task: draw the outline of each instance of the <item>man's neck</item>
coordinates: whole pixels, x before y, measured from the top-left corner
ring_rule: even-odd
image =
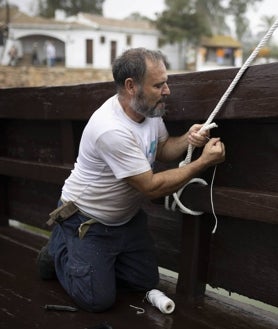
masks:
[[[122,97],[120,96],[118,96],[118,99],[121,105],[123,110],[129,118],[138,123],[142,123],[145,119],[146,118],[142,115],[134,111],[130,106],[128,101]]]

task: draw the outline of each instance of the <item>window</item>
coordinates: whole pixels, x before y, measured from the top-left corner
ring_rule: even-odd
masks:
[[[126,42],[127,46],[131,46],[132,42],[132,36],[131,35],[127,35],[126,38]]]
[[[117,51],[117,42],[115,41],[111,41],[110,56],[111,65],[113,63],[116,57]]]
[[[100,39],[100,43],[102,44],[106,43],[104,42],[106,41],[105,36],[101,36]]]
[[[86,42],[86,64],[93,64],[93,40],[89,39],[87,39]]]

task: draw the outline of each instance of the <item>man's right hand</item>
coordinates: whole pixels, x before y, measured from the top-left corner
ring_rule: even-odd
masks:
[[[221,142],[220,138],[211,138],[205,146],[204,148],[201,156],[204,162],[206,162],[208,166],[210,166],[215,165],[224,161],[225,159],[225,145]]]

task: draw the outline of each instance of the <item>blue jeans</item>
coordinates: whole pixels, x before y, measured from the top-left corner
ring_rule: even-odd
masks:
[[[155,288],[159,280],[158,268],[156,260],[153,241],[148,231],[147,224],[147,216],[143,211],[139,211],[138,214],[127,223],[120,226],[107,226],[100,223],[92,224],[83,239],[80,239],[78,235],[78,228],[81,223],[88,220],[78,213],[74,215],[60,224],[55,225],[49,243],[49,253],[53,258],[58,279],[63,287],[75,302],[79,306],[87,311],[96,312],[102,311],[111,307],[115,301],[117,287],[122,286],[137,291],[146,291]]]

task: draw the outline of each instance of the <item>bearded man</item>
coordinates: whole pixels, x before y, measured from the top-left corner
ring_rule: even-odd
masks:
[[[159,280],[158,266],[155,255],[154,244],[147,227],[147,217],[141,208],[144,198],[154,199],[174,193],[195,176],[208,167],[224,161],[225,149],[219,138],[212,138],[208,141],[208,132],[198,133],[202,125],[196,124],[180,137],[170,137],[162,118],[165,113],[165,100],[170,94],[165,59],[161,52],[140,48],[126,50],[113,64],[113,75],[118,93],[108,99],[100,108],[93,113],[83,132],[79,148],[79,152],[74,168],[64,184],[59,202],[59,208],[53,212],[51,220],[56,222],[49,242],[42,250],[38,258],[38,267],[42,279],[50,279],[55,276],[77,305],[88,311],[95,312],[104,311],[115,303],[117,288],[122,287],[137,291],[147,291],[155,288]],[[201,156],[196,160],[182,167],[155,173],[152,168],[155,161],[170,162],[177,160],[185,153],[189,144],[199,148],[204,146]]]

